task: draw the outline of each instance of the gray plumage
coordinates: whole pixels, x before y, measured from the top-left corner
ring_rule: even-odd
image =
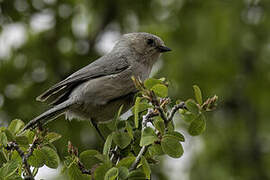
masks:
[[[37,100],[51,104],[53,107],[47,111],[30,121],[25,127],[23,131],[30,128],[34,128],[40,124],[42,125],[64,113],[68,119],[76,118],[83,119],[87,119],[97,123],[107,121],[113,118],[122,104],[124,107],[123,112],[127,111],[132,105],[133,96],[136,92],[136,89],[131,78],[133,76],[144,80],[149,77],[152,67],[162,52],[170,51],[170,49],[165,46],[163,41],[157,36],[147,33],[130,33],[122,36],[112,50],[112,51],[98,59],[92,63],[74,73],[62,81],[54,85],[38,97]]]

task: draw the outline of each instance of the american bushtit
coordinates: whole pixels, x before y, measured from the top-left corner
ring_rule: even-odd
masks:
[[[67,119],[77,118],[90,120],[98,131],[97,123],[111,120],[122,104],[124,113],[132,106],[133,97],[136,92],[136,89],[131,78],[133,76],[142,80],[148,78],[153,65],[157,60],[162,52],[166,52],[170,50],[159,37],[148,33],[143,33],[131,33],[123,35],[113,48],[111,52],[101,57],[92,63],[74,73],[62,81],[54,85],[38,97],[37,98],[38,101],[47,102],[51,104],[52,108],[32,120],[24,127],[23,131],[42,125],[62,114],[65,113]]]

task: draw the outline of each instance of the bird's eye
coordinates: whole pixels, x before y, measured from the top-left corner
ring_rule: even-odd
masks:
[[[154,42],[154,40],[152,39],[147,39],[147,43],[148,45],[152,45]]]

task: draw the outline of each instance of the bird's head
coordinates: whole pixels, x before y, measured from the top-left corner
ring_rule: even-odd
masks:
[[[119,46],[127,46],[134,52],[141,56],[142,56],[147,59],[149,58],[153,58],[156,59],[159,57],[160,53],[171,51],[171,49],[165,46],[164,42],[157,36],[149,33],[141,32],[135,32],[137,33],[132,33],[124,34],[122,38],[120,39],[116,45],[116,47]]]
[[[138,53],[144,55],[150,55],[157,54],[169,51],[171,51],[171,49],[165,46],[164,42],[157,36],[149,33],[139,32],[137,33],[130,33],[123,35],[123,39],[127,41],[130,47],[131,47]]]

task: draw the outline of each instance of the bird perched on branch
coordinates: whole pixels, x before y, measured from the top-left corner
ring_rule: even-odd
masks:
[[[37,98],[38,101],[46,102],[52,105],[52,108],[43,113],[32,120],[25,126],[22,132],[28,129],[32,129],[40,125],[42,125],[54,119],[65,112],[67,119],[77,118],[80,119],[91,120],[100,135],[101,135],[96,125],[100,122],[103,122],[111,120],[122,104],[123,106],[124,104],[122,112],[127,111],[132,105],[134,94],[136,93],[136,89],[131,78],[133,76],[144,80],[149,77],[153,65],[157,60],[161,53],[172,50],[165,46],[163,41],[158,37],[152,34],[140,32],[138,33],[131,33],[123,35],[113,48],[111,52],[101,57],[92,63],[79,70],[60,82],[56,84],[39,96]]]

